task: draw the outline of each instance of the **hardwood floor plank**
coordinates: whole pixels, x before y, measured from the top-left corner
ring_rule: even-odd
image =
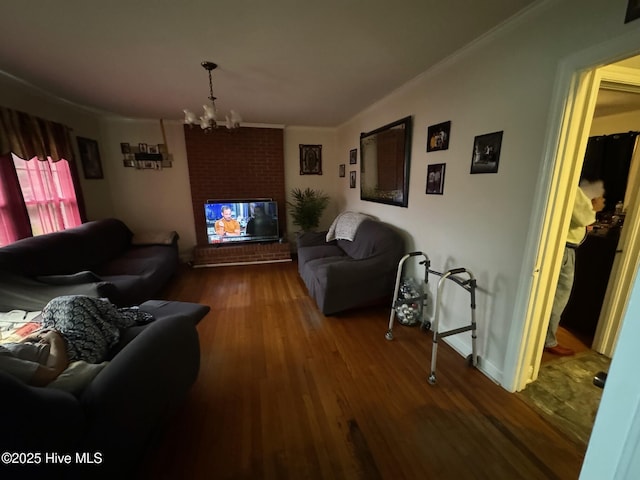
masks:
[[[517,396],[505,391],[477,370],[467,366],[465,359],[441,341],[438,352],[438,383],[434,386],[427,383],[431,352],[431,335],[416,328],[395,325],[393,342],[384,339],[390,310],[385,306],[360,309],[336,317],[324,317],[309,298],[293,263],[184,270],[165,295],[168,299],[206,303],[213,309],[198,325],[201,344],[201,372],[183,406],[146,456],[140,478],[303,479],[467,479],[517,479],[578,478],[585,448],[572,441]]]

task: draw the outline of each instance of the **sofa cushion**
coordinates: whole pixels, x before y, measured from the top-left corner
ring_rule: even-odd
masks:
[[[179,237],[176,231],[169,231],[167,232],[146,232],[136,233],[131,240],[131,244],[135,246],[152,245],[169,245],[176,244]]]
[[[399,245],[399,235],[390,226],[374,220],[367,220],[362,221],[359,226],[353,241],[343,240],[338,240],[338,246],[346,252],[346,254],[355,259],[364,259],[373,256],[404,248],[404,246]]]
[[[316,259],[330,257],[343,257],[347,255],[343,250],[336,245],[331,243],[329,243],[322,245],[318,245],[300,248],[298,250],[298,264],[301,269],[307,262]]]
[[[130,241],[133,234],[124,223],[116,219],[106,219],[97,221],[88,222],[76,227],[53,233],[26,238],[0,248],[0,271],[15,273],[31,277],[43,275],[60,275],[71,274],[85,270],[92,270],[94,266],[98,265],[118,255],[130,246]]]
[[[130,247],[133,234],[123,221],[113,218],[110,218],[97,221],[88,222],[78,227],[66,231],[82,237],[83,247],[78,253],[82,260],[85,267],[84,270],[94,270],[95,267],[117,257],[124,252]]]
[[[69,274],[82,270],[86,270],[82,257],[79,253],[83,248],[83,242],[82,238],[66,231],[26,238],[0,248],[0,271],[7,272],[33,277],[40,275]]]

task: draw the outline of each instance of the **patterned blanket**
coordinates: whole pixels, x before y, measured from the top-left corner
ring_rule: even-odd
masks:
[[[346,211],[340,214],[335,219],[327,232],[326,241],[329,242],[335,239],[338,240],[342,239],[345,240],[353,241],[360,223],[365,220],[371,218],[370,216],[359,213]]]
[[[136,307],[118,308],[107,300],[79,295],[59,296],[50,301],[44,308],[42,312],[42,329],[53,329],[59,332],[67,343],[67,351],[70,362],[82,360],[91,363],[100,363],[105,359],[110,349],[118,343],[121,329],[150,322],[154,318],[151,314],[141,311]]]

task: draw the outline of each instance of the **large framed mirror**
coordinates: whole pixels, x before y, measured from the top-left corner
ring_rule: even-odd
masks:
[[[360,139],[361,163],[360,198],[364,200],[399,206],[407,208],[412,129],[412,117],[408,116],[372,131],[361,134]]]

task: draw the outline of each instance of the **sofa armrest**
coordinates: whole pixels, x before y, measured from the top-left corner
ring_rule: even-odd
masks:
[[[94,273],[90,271],[81,271],[73,274],[61,275],[45,275],[36,277],[37,281],[50,285],[76,285],[81,284],[101,282],[103,280]]]
[[[327,242],[326,239],[327,231],[322,231],[320,232],[304,232],[298,235],[296,243],[298,248],[310,246],[314,246],[330,244],[335,244],[335,241]]]
[[[0,403],[3,412],[2,427],[4,434],[0,435],[0,451],[20,452],[49,451],[55,451],[64,452],[73,450],[84,427],[84,416],[78,400],[70,393],[48,388],[30,386],[1,371],[0,372]],[[4,472],[1,466],[0,471]]]
[[[63,295],[84,295],[111,299],[117,296],[117,288],[110,282],[103,281],[72,284],[66,284],[62,282],[51,284],[42,282],[31,278],[14,275],[3,275],[0,279],[0,311],[9,311],[15,309],[29,311],[40,311],[53,298]]]
[[[164,420],[180,402],[197,377],[200,363],[199,337],[194,322],[184,317],[174,316],[154,320],[117,354],[83,392],[81,400],[90,421],[83,448],[104,452],[104,467],[108,470],[126,469],[126,464],[133,465],[140,459],[143,451],[156,429],[164,425]],[[119,465],[114,465],[108,460],[118,458]]]

